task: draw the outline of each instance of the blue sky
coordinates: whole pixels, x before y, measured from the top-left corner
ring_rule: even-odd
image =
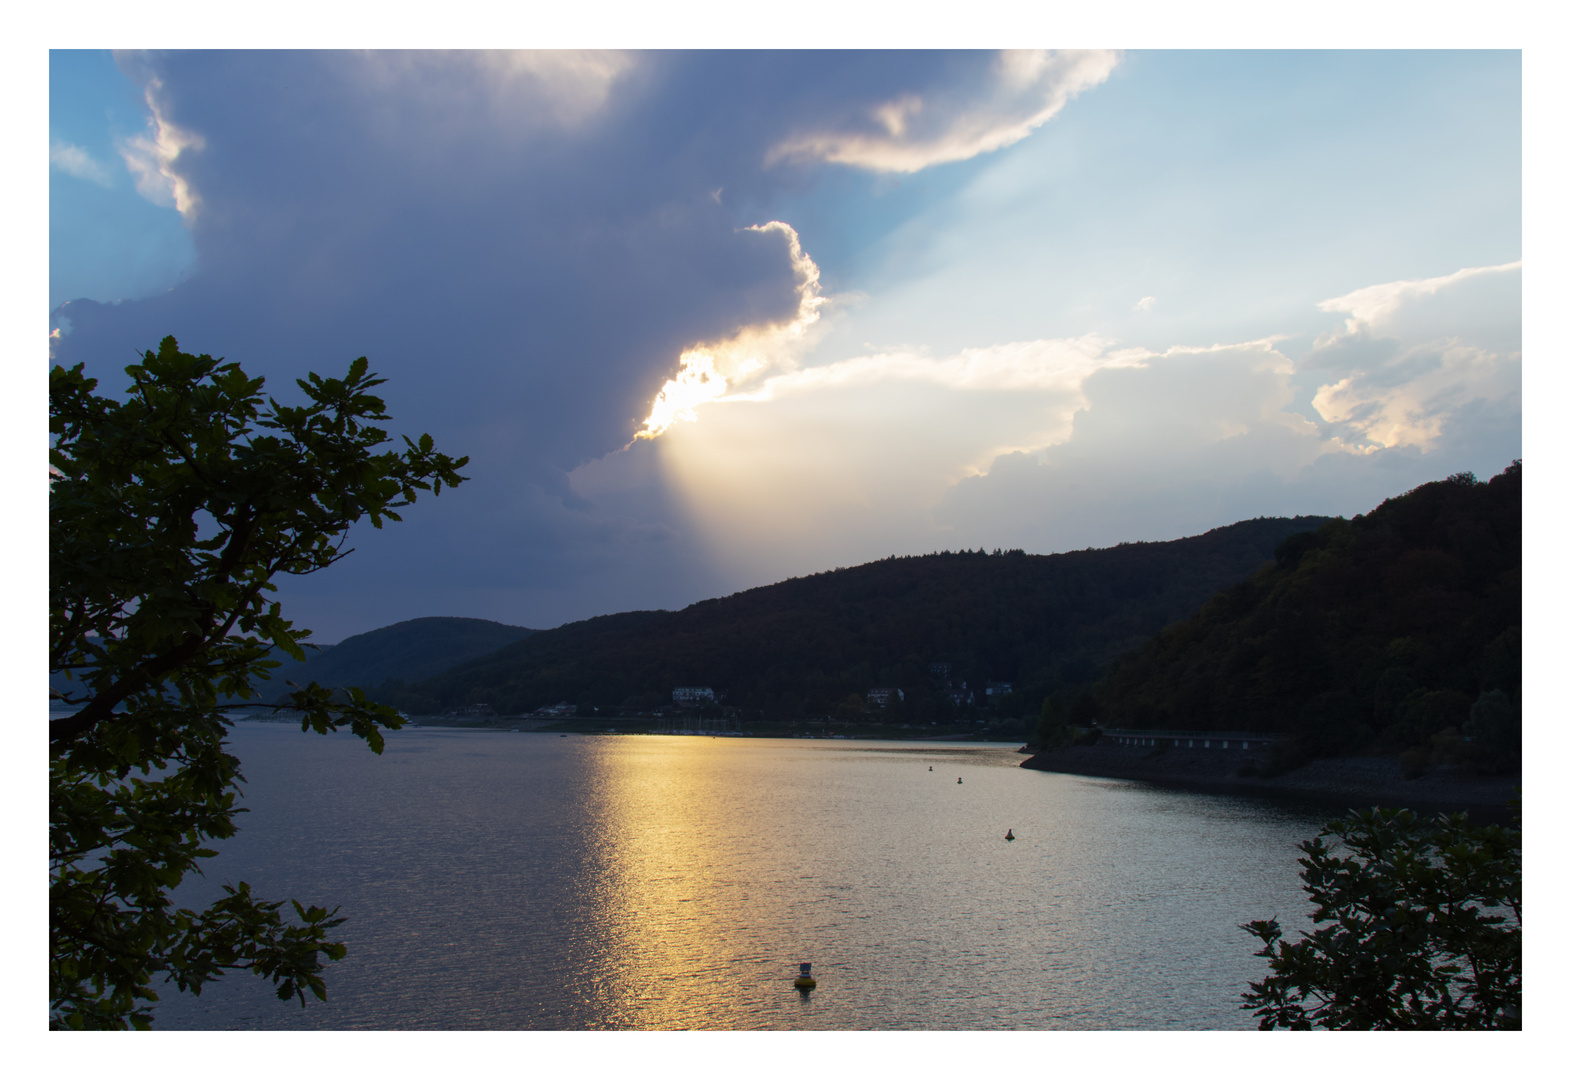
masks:
[[[54,50],[50,57],[50,266],[49,299],[51,310],[66,300],[84,297],[107,300],[143,297],[176,285],[191,267],[196,252],[180,215],[172,206],[160,206],[139,194],[116,144],[145,132],[147,112],[140,90],[122,74],[108,51]]]
[[[55,360],[84,363],[110,387],[128,355],[173,332],[187,349],[227,355],[280,391],[305,370],[335,371],[363,353],[383,376],[395,426],[472,457],[473,482],[417,510],[403,527],[358,537],[356,556],[281,593],[290,611],[326,642],[412,616],[467,615],[538,627],[626,608],[664,607],[882,555],[982,546],[1044,552],[1187,535],[1257,514],[1360,513],[1414,485],[1463,469],[1490,475],[1522,453],[1522,66],[1519,52],[1130,52],[1116,53],[598,53],[592,54],[52,53],[50,65],[50,300]]]

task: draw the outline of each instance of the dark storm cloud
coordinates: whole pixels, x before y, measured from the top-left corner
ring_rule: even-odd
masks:
[[[534,87],[472,88],[474,96],[496,98],[489,108],[443,110],[466,99],[457,86],[469,65],[458,59],[385,77],[366,56],[314,54],[177,54],[148,60],[169,121],[205,140],[173,165],[199,199],[190,221],[199,257],[195,278],[160,298],[98,310],[68,309],[73,331],[57,350],[59,360],[108,359],[173,331],[190,345],[263,366],[274,379],[368,355],[391,380],[389,395],[419,405],[400,414],[442,432],[504,428],[510,457],[533,468],[568,467],[623,443],[686,341],[789,312],[794,300],[789,268],[776,238],[736,231],[739,224],[655,148],[619,137],[640,109],[559,123]]]
[[[782,236],[740,230],[762,219],[779,190],[809,182],[803,167],[763,165],[769,146],[802,124],[830,124],[863,104],[919,89],[935,79],[979,83],[989,70],[987,54],[707,54],[603,59],[589,70],[508,71],[507,60],[466,54],[241,53],[144,54],[122,59],[173,128],[201,140],[169,166],[194,196],[189,221],[199,254],[196,275],[164,296],[105,308],[78,301],[64,310],[71,332],[56,348],[57,360],[116,363],[172,331],[187,345],[261,365],[276,379],[370,354],[394,397],[417,403],[421,424],[448,431],[494,427],[518,460],[563,469],[624,444],[686,345],[794,313],[793,281]]]
[[[540,55],[181,52],[120,57],[122,69],[145,90],[157,122],[146,139],[123,148],[146,193],[182,207],[198,253],[190,279],[157,297],[108,305],[79,299],[55,311],[54,360],[86,365],[116,391],[119,368],[172,332],[185,348],[238,360],[284,399],[307,370],[336,374],[363,353],[382,376],[396,431],[431,431],[446,450],[471,455],[474,481],[391,536],[368,537],[337,578],[310,588],[411,588],[410,575],[434,574],[457,586],[561,587],[603,573],[609,583],[633,571],[608,569],[624,550],[681,549],[681,513],[654,497],[644,521],[604,521],[564,483],[565,471],[626,444],[686,345],[794,315],[798,298],[784,235],[751,231],[778,198],[812,183],[812,162],[765,163],[770,148],[794,131],[825,128],[905,93],[985,84],[994,59],[986,54],[757,53]],[[603,609],[675,601],[704,585],[679,553],[647,570],[657,582]],[[536,622],[579,614],[570,604]]]

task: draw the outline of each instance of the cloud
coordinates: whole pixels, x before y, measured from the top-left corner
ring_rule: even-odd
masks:
[[[1476,400],[1509,401],[1521,398],[1521,261],[1493,266],[1467,268],[1442,277],[1377,284],[1319,303],[1320,311],[1348,314],[1341,328],[1317,339],[1304,367],[1340,374],[1340,378],[1320,384],[1313,397],[1314,408],[1338,432],[1368,448],[1412,446],[1424,451],[1435,447],[1460,409]]]
[[[674,112],[659,78],[618,54],[504,57],[486,54],[178,52],[121,58],[123,66],[144,80],[150,130],[127,147],[150,191],[183,207],[197,250],[198,272],[167,294],[115,306],[74,303],[68,352],[80,359],[112,358],[173,332],[189,345],[241,360],[281,381],[368,354],[407,415],[460,450],[518,470],[534,484],[627,443],[688,344],[724,340],[744,327],[790,321],[801,305],[789,241],[780,231],[747,230],[694,179],[706,159],[675,139],[651,137],[652,118]],[[684,124],[705,122],[684,110]]]
[[[977,505],[959,514],[950,507],[956,492],[1019,454],[1035,459],[1071,446],[1117,452],[1125,440],[1139,443],[1158,462],[1172,446],[1209,444],[1258,430],[1265,440],[1299,444],[1292,463],[1299,466],[1323,450],[1313,424],[1284,410],[1292,397],[1291,362],[1268,342],[1151,352],[1089,336],[968,348],[939,358],[908,351],[872,354],[771,375],[755,390],[727,395],[701,405],[695,423],[674,426],[658,441],[633,448],[635,454],[654,454],[707,541],[706,558],[734,577],[805,572],[905,551],[953,546],[958,531],[975,538],[1011,514],[1040,516],[1041,506],[997,501],[998,483],[985,483]],[[610,507],[629,486],[613,480],[633,468],[634,457],[621,452],[574,472],[574,488]],[[1033,544],[1059,534],[1038,529],[1023,533]]]
[[[351,79],[372,98],[386,93],[404,109],[418,108],[420,127],[441,116],[463,128],[479,121],[514,136],[531,127],[575,128],[589,122],[609,105],[618,83],[638,69],[637,55],[615,50],[487,50],[462,51],[424,50],[420,51],[373,51],[343,57]],[[407,130],[407,114],[401,117],[380,116],[390,135]],[[424,88],[418,101],[409,101],[406,89],[413,84]],[[430,134],[440,137],[442,124],[433,124]]]
[[[1115,350],[1097,334],[1069,340],[1020,342],[983,348],[971,348],[938,360],[913,352],[880,353],[773,374],[771,370],[793,364],[795,348],[819,317],[819,308],[829,300],[820,294],[818,266],[802,250],[794,229],[779,221],[751,228],[761,231],[779,231],[789,238],[800,300],[795,316],[788,322],[748,327],[722,342],[694,346],[682,352],[680,374],[666,382],[637,438],[656,438],[678,420],[694,421],[701,406],[731,402],[760,402],[793,395],[895,382],[922,383],[947,390],[1065,390],[1073,387],[1090,372],[1101,367],[1137,364],[1153,354],[1143,349]]]
[[[1471,440],[1441,433],[1426,447],[1410,442],[1385,449],[1346,424],[1306,413],[1305,371],[1280,349],[1283,338],[1164,349],[1125,348],[1096,334],[962,349],[937,358],[909,350],[876,353],[769,375],[755,389],[719,395],[696,409],[698,418],[635,450],[656,460],[682,497],[711,563],[737,580],[859,563],[888,553],[980,546],[1052,551],[1191,535],[1245,517],[1307,513],[1355,514],[1402,489],[1461,469],[1494,470],[1521,453],[1510,401],[1458,400],[1449,403]],[[614,481],[636,468],[632,456],[615,453],[572,474],[573,487],[610,506],[633,485]],[[1414,369],[1398,385],[1420,393],[1430,373]]]
[[[133,175],[138,193],[156,205],[175,208],[188,221],[196,212],[198,200],[187,178],[179,166],[182,155],[188,151],[200,151],[206,143],[202,137],[173,123],[167,116],[167,107],[161,99],[162,81],[154,76],[144,86],[144,96],[150,115],[146,132],[119,140],[118,148],[127,167]]]
[[[1155,297],[1151,296],[1146,296],[1139,300],[1132,306],[1131,310],[1138,311],[1149,311],[1156,303]]]
[[[694,420],[697,406],[723,397],[736,380],[755,378],[776,365],[789,363],[810,327],[819,320],[819,308],[828,300],[821,294],[819,268],[803,249],[797,231],[784,222],[772,221],[764,225],[750,225],[746,231],[779,234],[786,239],[797,295],[797,307],[789,319],[747,326],[718,342],[696,344],[679,354],[680,372],[664,384],[635,438],[655,439],[678,420]]]
[[[360,551],[320,581],[289,583],[297,596],[376,595],[377,616],[431,614],[410,566],[457,595],[481,595],[489,583],[528,610],[483,609],[486,616],[538,626],[621,608],[686,602],[716,587],[681,504],[659,491],[630,504],[575,495],[567,473],[629,443],[695,343],[711,346],[718,371],[760,377],[788,369],[822,308],[817,268],[792,227],[759,210],[801,175],[761,167],[765,150],[823,102],[779,89],[832,86],[835,100],[884,96],[913,67],[933,72],[944,58],[849,54],[581,54],[514,57],[466,53],[255,52],[120,54],[150,108],[147,130],[121,146],[146,196],[180,207],[196,250],[195,270],[172,289],[121,304],[79,299],[53,312],[52,325],[72,328],[50,344],[58,363],[84,363],[111,384],[128,356],[173,333],[186,349],[239,361],[283,398],[306,371],[335,372],[362,354],[382,376],[395,431],[429,432],[446,451],[471,455],[471,482],[389,534],[354,540]],[[325,599],[307,612],[330,632],[350,616]]]
[[[909,92],[875,102],[835,124],[796,133],[773,146],[765,157],[766,165],[781,161],[825,161],[878,172],[915,173],[930,166],[969,159],[1017,143],[1060,112],[1074,96],[1107,80],[1120,57],[1113,51],[1037,51],[1003,51],[982,78],[965,85],[942,85],[926,92]]]
[[[963,545],[1041,550],[1183,533],[1261,512],[1305,512],[1294,493],[1351,491],[1348,513],[1442,465],[1482,471],[1514,436],[1511,398],[1448,393],[1510,353],[1509,301],[1520,274],[1482,271],[1426,292],[1409,290],[1389,312],[1362,291],[1339,298],[1338,326],[1295,364],[1277,340],[1167,349],[1169,340],[1214,340],[1143,319],[1139,350],[1085,330],[1109,325],[1022,274],[994,305],[935,287],[923,302],[1011,328],[945,339],[973,347],[864,345],[923,340],[933,323],[845,329],[843,274],[854,284],[889,292],[851,258],[950,198],[907,183],[898,198],[874,192],[884,181],[837,174],[839,219],[820,206],[818,164],[834,160],[873,172],[899,172],[986,152],[1025,136],[1079,90],[1107,79],[1114,54],[1036,54],[999,60],[989,53],[581,53],[188,52],[125,56],[151,110],[147,131],[121,149],[151,196],[180,208],[197,252],[195,271],[173,289],[126,303],[73,302],[53,313],[58,362],[82,363],[112,386],[132,352],[174,333],[188,350],[227,356],[266,378],[282,399],[305,371],[338,372],[367,354],[384,387],[395,431],[429,431],[448,452],[470,454],[472,483],[413,508],[402,528],[353,537],[359,551],[330,573],[286,585],[286,607],[333,638],[418,614],[471,614],[539,627],[617,609],[676,606],[704,596],[892,553]],[[1444,420],[1423,448],[1402,436],[1386,450],[1373,433],[1387,394],[1415,393]],[[1183,319],[1194,298],[1162,289],[1161,317]],[[1236,321],[1230,341],[1293,328]],[[1084,251],[1065,243],[1064,274],[1079,273]],[[1129,284],[1105,289],[1122,317]]]
[[[50,146],[50,161],[53,166],[70,175],[107,188],[113,186],[113,177],[108,167],[97,160],[85,149],[70,143],[55,141]]]
[[[1321,301],[1317,306],[1320,311],[1348,314],[1344,332],[1351,334],[1366,330],[1377,332],[1392,321],[1403,308],[1419,298],[1433,296],[1458,284],[1485,275],[1521,274],[1522,262],[1518,261],[1493,266],[1465,268],[1448,275],[1418,280],[1405,280],[1368,286],[1339,297]]]
[[[1473,401],[1458,408],[1469,421],[1425,450],[1411,444],[1389,448],[1343,439],[1340,427],[1297,412],[1302,372],[1268,341],[1245,345],[1171,350],[1140,365],[1097,371],[1082,383],[1083,401],[1068,437],[1038,452],[1020,451],[998,457],[975,475],[953,483],[933,510],[933,521],[952,547],[1022,547],[1032,551],[1057,551],[1129,541],[1173,539],[1257,515],[1361,514],[1392,494],[1462,469],[1492,474],[1521,453],[1519,414],[1508,402]]]
[[[1443,434],[1450,412],[1479,396],[1498,397],[1510,391],[1510,378],[1495,355],[1473,347],[1454,347],[1422,357],[1426,371],[1393,387],[1377,388],[1371,379],[1352,376],[1320,387],[1312,400],[1318,413],[1330,422],[1352,428],[1372,444],[1387,447],[1413,445],[1426,450]]]
[[[560,124],[569,125],[581,122],[602,109],[607,103],[615,84],[634,68],[636,61],[633,55],[624,51],[602,50],[538,50],[498,51],[488,50],[477,54],[480,70],[494,82],[500,91],[509,91],[515,84],[523,83]]]
[[[881,353],[820,365],[769,378],[757,392],[737,396],[738,400],[765,401],[788,395],[899,382],[922,383],[953,391],[1009,390],[1058,390],[1075,389],[1088,374],[1105,366],[1135,366],[1156,355],[1144,349],[1112,350],[1111,343],[1094,334],[1075,339],[1029,341],[962,350],[952,356],[936,359],[912,352]]]

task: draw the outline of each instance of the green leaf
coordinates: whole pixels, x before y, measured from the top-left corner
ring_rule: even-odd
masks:
[[[50,722],[51,1028],[148,1028],[155,976],[194,994],[227,970],[249,970],[272,981],[281,998],[324,995],[320,969],[345,951],[324,936],[343,921],[332,908],[294,906],[297,924],[283,923],[280,902],[261,901],[243,881],[202,913],[172,908],[168,893],[214,853],[208,841],[234,836],[239,763],[222,749],[229,722],[218,709],[223,697],[255,698],[254,682],[276,666],[269,645],[300,661],[309,631],[292,627],[271,597],[277,575],[315,573],[348,554],[344,539],[357,521],[389,519],[435,481],[461,481],[424,435],[414,457],[387,453],[382,399],[364,392],[380,383],[363,357],[350,364],[348,379],[325,379],[314,372],[297,382],[308,404],[287,406],[263,395],[264,380],[211,356],[185,354],[171,336],[125,369],[130,383],[122,399],[98,396],[82,365],[50,372],[50,670],[71,676],[78,714]],[[380,753],[379,725],[396,726],[396,716],[359,694],[345,705],[314,684],[290,695],[304,710],[301,729],[327,732],[343,722]]]

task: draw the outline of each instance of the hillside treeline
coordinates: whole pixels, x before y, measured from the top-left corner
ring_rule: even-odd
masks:
[[[280,654],[282,664],[257,685],[266,701],[287,697],[288,682],[304,685],[312,681],[331,687],[355,685],[370,687],[394,679],[415,680],[435,675],[467,660],[484,655],[537,631],[483,619],[423,616],[343,639],[340,643],[315,650],[307,647],[307,660],[297,663]]]
[[[1280,543],[1272,565],[1215,597],[1195,618],[1170,626],[1115,666],[1093,694],[1103,727],[1258,730],[1294,734],[1298,758],[1354,753],[1404,751],[1413,770],[1430,761],[1465,761],[1488,768],[1509,769],[1519,760],[1521,692],[1521,461],[1483,484],[1468,472],[1419,487],[1351,520],[1335,519]]]
[[[987,682],[1011,682],[1014,692],[990,706],[994,713],[1035,716],[1049,690],[1076,691],[1090,686],[1112,660],[1175,620],[1193,615],[1209,597],[1259,568],[1283,540],[1329,519],[1302,517],[1245,521],[1190,538],[1041,556],[1018,552],[949,552],[884,560],[795,579],[670,611],[640,611],[604,616],[541,632],[428,680],[377,686],[376,697],[412,712],[431,713],[484,702],[502,713],[519,713],[562,701],[601,711],[654,708],[669,703],[676,686],[709,686],[749,714],[774,720],[856,709],[871,687],[898,687],[907,695],[880,712],[887,720],[945,721],[966,708],[952,699],[962,685],[984,699]],[[935,662],[950,664],[948,679],[932,673]]]

